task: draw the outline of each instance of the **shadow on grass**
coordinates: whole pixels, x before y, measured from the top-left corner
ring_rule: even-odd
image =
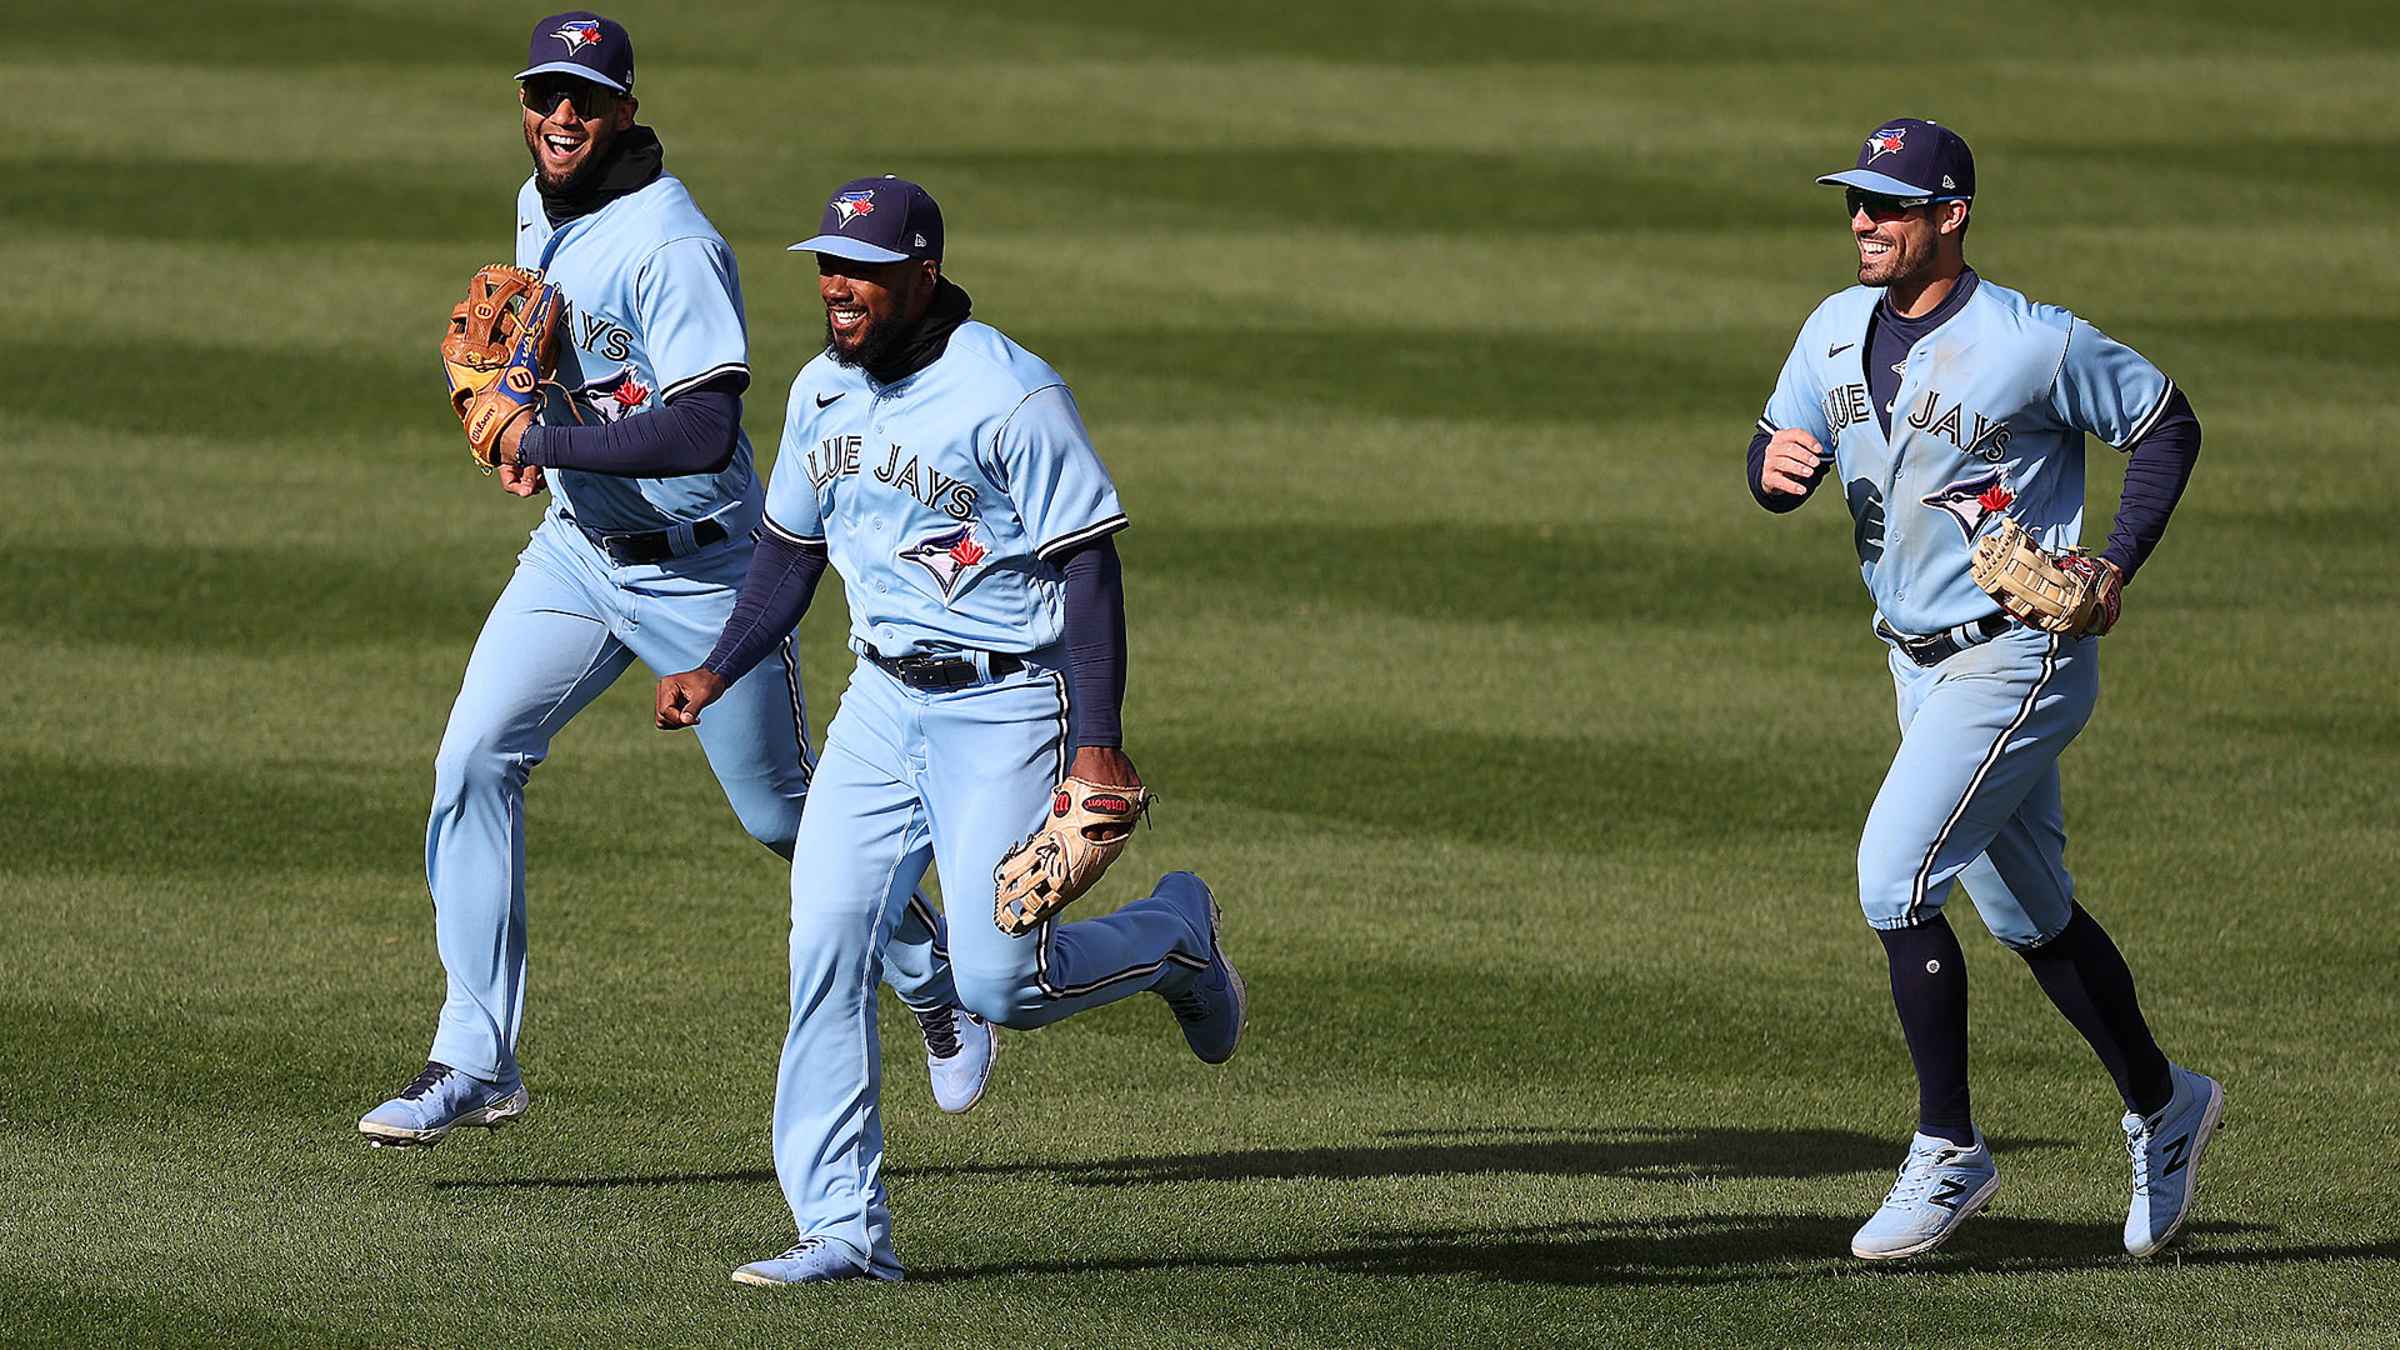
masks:
[[[1008,1277],[1212,1269],[1253,1271],[1307,1266],[1341,1273],[1403,1278],[1458,1277],[1497,1282],[1561,1285],[1715,1285],[1842,1278],[1922,1278],[1942,1274],[2075,1271],[2144,1265],[2251,1266],[2400,1257],[2400,1241],[2287,1247],[2237,1245],[2171,1253],[2143,1264],[2123,1254],[2115,1226],[1999,1216],[1977,1217],[1941,1252],[1900,1263],[1869,1265],[1847,1255],[1858,1216],[1689,1215],[1666,1218],[1489,1229],[1434,1229],[1377,1233],[1347,1245],[1261,1256],[1186,1255],[1113,1259],[1009,1262],[973,1267],[916,1267],[911,1281],[955,1281]],[[2242,1238],[2279,1231],[2261,1225],[2217,1222],[2191,1224],[2187,1232],[2208,1238]]]
[[[1644,1178],[1681,1182],[1743,1178],[1806,1178],[1882,1171],[1896,1164],[1895,1142],[1888,1137],[1844,1130],[1773,1130],[1668,1126],[1547,1128],[1527,1126],[1383,1131],[1378,1138],[1389,1142],[1350,1147],[1282,1148],[1073,1161],[1023,1161],[888,1167],[894,1180],[996,1176],[1049,1176],[1070,1185],[1100,1187],[1183,1184],[1210,1181],[1320,1180],[1335,1181],[1519,1173],[1543,1175]],[[728,1172],[540,1178],[449,1179],[431,1183],[437,1188],[597,1189],[775,1182],[771,1169]],[[1993,1138],[1998,1152],[2065,1148],[2065,1140]]]

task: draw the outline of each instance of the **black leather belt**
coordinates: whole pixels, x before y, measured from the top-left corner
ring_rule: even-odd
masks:
[[[867,659],[909,687],[927,690],[944,690],[965,687],[979,682],[981,678],[972,657],[923,655],[888,658],[869,647],[864,654]],[[1012,655],[994,653],[987,656],[986,666],[991,677],[996,678],[1023,670],[1023,661]]]
[[[586,529],[585,533],[592,543],[619,566],[662,563],[680,555],[675,547],[675,530],[628,533],[604,533]],[[694,524],[690,530],[690,543],[683,553],[695,552],[726,540],[729,532],[718,521],[711,519]]]
[[[1995,638],[2012,626],[2012,621],[2003,615],[1994,615],[1957,629],[1927,637],[1912,637],[1900,634],[1879,619],[1876,626],[1879,634],[1892,642],[1915,663],[1922,667],[1933,666],[1971,647]]]

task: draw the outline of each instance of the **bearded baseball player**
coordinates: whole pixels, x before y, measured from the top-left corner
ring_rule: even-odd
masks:
[[[635,120],[633,49],[622,25],[580,10],[536,23],[521,81],[522,129],[535,171],[517,195],[516,262],[535,294],[520,314],[557,307],[554,353],[517,352],[529,364],[521,385],[459,393],[472,447],[512,493],[552,498],[475,645],[437,757],[425,858],[447,991],[426,1067],[396,1096],[362,1116],[358,1130],[376,1145],[433,1145],[459,1126],[502,1126],[526,1112],[529,1099],[515,1055],[525,996],[527,912],[523,788],[559,730],[638,659],[657,672],[686,669],[702,657],[731,614],[763,503],[739,409],[749,377],[742,295],[731,250],[664,165],[659,137]],[[745,830],[790,858],[811,771],[799,673],[786,626],[761,640],[772,664],[726,689],[699,740]],[[903,891],[893,925],[907,938],[884,970],[923,1023],[938,1104],[962,1112],[982,1094],[995,1046],[991,1027],[959,1009],[943,961],[939,917]],[[453,322],[495,317],[480,283]],[[497,408],[481,435],[466,405]]]
[[[2122,1097],[2133,1188],[2123,1241],[2135,1257],[2158,1252],[2183,1225],[2224,1096],[2218,1082],[2166,1059],[2146,1026],[2127,965],[2100,923],[2079,904],[2067,866],[2058,757],[2089,719],[2097,696],[2099,639],[2117,620],[2122,593],[2154,550],[2198,456],[2201,429],[2183,393],[2148,361],[2075,315],[1982,279],[1962,258],[1977,186],[1971,151],[1957,132],[1925,120],[1896,119],[1869,135],[1854,166],[1816,180],[1843,190],[1860,283],[1823,301],[1802,327],[1748,449],[1748,482],[1762,507],[1787,513],[1833,477],[1853,516],[1858,557],[1897,694],[1901,746],[1867,818],[1858,854],[1860,900],[1888,955],[1892,993],[1920,1085],[1916,1132],[1894,1187],[1852,1241],[1862,1259],[1902,1258],[1932,1250],[1991,1198],[1998,1182],[1993,1157],[1969,1110],[1966,961],[1942,909],[1954,880],[1962,883],[1991,933],[2026,961],[2043,990],[2097,1052]],[[2104,550],[2074,552],[2083,523],[2087,434],[2129,454],[2122,503]]]
[[[887,176],[852,181],[831,195],[817,235],[792,247],[817,257],[828,345],[794,380],[760,542],[728,628],[700,667],[663,679],[656,694],[660,728],[708,727],[730,693],[798,621],[829,564],[844,581],[857,667],[830,728],[801,828],[791,888],[791,1015],[780,1064],[773,1130],[775,1166],[800,1234],[792,1249],[735,1270],[736,1282],[769,1286],[901,1276],[884,1182],[873,980],[890,961],[926,969],[927,931],[903,926],[908,896],[930,863],[941,874],[956,1002],[1007,1028],[1034,1028],[1148,990],[1165,997],[1195,1055],[1212,1064],[1232,1058],[1245,1021],[1245,989],[1219,941],[1217,903],[1197,876],[1170,872],[1148,896],[1101,918],[1061,925],[1049,917],[1096,878],[1140,816],[1146,793],[1121,741],[1126,648],[1120,562],[1112,537],[1128,519],[1060,374],[972,313],[968,294],[942,274],[943,216],[922,187]]]

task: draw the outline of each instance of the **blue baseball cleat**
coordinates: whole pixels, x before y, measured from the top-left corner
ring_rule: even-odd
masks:
[[[1934,1135],[1915,1134],[1907,1157],[1881,1207],[1853,1237],[1852,1253],[1859,1258],[1873,1260],[1903,1259],[1930,1251],[1945,1242],[1962,1222],[1985,1206],[1998,1187],[1996,1168],[1986,1142],[1977,1130],[1971,1150]]]
[[[973,1108],[985,1093],[999,1048],[997,1026],[963,1008],[947,1006],[927,1011],[915,1011],[927,1048],[927,1061],[933,1096],[938,1107],[946,1113],[962,1114]]]
[[[2121,1123],[2132,1168],[2131,1201],[2124,1231],[2125,1249],[2135,1257],[2149,1257],[2167,1245],[2182,1227],[2195,1194],[2201,1157],[2220,1119],[2225,1095],[2217,1081],[2177,1065],[2170,1065],[2175,1087],[2169,1103],[2149,1118],[2127,1113]]]
[[[778,1256],[740,1266],[730,1276],[735,1283],[761,1287],[783,1287],[791,1285],[874,1278],[897,1282],[904,1277],[896,1270],[889,1274],[881,1274],[852,1254],[848,1246],[835,1242],[813,1238],[805,1239]]]
[[[464,1127],[500,1128],[526,1112],[530,1097],[517,1074],[500,1083],[483,1081],[439,1062],[430,1062],[398,1095],[360,1117],[357,1130],[375,1147],[429,1147],[437,1144],[453,1129]]]
[[[1182,987],[1160,989],[1181,1024],[1185,1038],[1196,1056],[1208,1064],[1223,1064],[1234,1056],[1246,1023],[1246,985],[1225,952],[1221,939],[1219,908],[1205,883],[1189,872],[1177,872],[1163,878],[1156,894],[1160,899],[1185,911],[1195,930],[1208,934],[1210,960],[1206,968],[1193,974]]]

